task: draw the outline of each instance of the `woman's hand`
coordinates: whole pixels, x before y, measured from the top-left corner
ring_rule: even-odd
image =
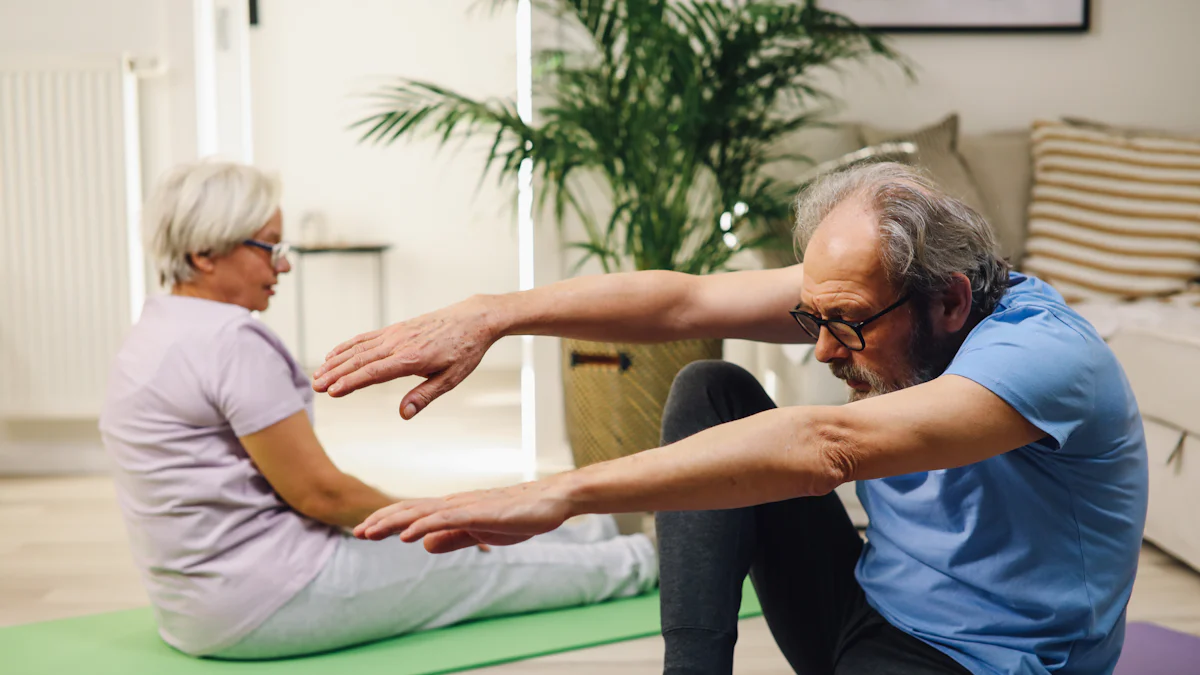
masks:
[[[354,529],[354,535],[361,539],[380,540],[397,534],[406,543],[425,538],[425,548],[434,553],[442,553],[479,544],[494,545],[511,545],[557,528],[572,515],[572,504],[557,480],[549,479],[505,488],[462,493],[443,498],[402,501],[377,511]]]
[[[313,390],[339,397],[368,386],[411,375],[423,376],[427,380],[409,391],[401,401],[400,412],[404,419],[410,419],[441,395],[455,387],[477,367],[485,353],[500,335],[491,318],[489,304],[484,296],[476,296],[446,308],[358,336],[339,345],[326,356],[326,361],[314,374]]]

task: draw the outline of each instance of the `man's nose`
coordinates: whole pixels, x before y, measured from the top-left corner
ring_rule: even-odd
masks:
[[[814,357],[819,361],[823,363],[828,363],[834,360],[850,358],[850,350],[837,340],[828,329],[823,327],[820,332],[814,348]]]

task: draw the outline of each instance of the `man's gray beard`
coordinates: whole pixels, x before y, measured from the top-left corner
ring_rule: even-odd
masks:
[[[952,336],[933,337],[931,324],[924,312],[918,311],[915,315],[915,320],[908,351],[908,372],[899,380],[892,382],[885,381],[879,374],[846,361],[830,363],[830,368],[834,376],[844,381],[853,380],[865,383],[870,387],[866,392],[852,389],[849,394],[849,403],[896,391],[929,381],[943,374],[957,351],[958,346]]]

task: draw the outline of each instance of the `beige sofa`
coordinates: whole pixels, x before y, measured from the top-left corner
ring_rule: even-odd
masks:
[[[1200,309],[1190,306],[1148,302],[1130,305],[1081,305],[1077,308],[1104,334],[1120,360],[1138,399],[1146,430],[1150,469],[1150,502],[1145,538],[1195,568],[1200,570],[1200,523],[1195,516],[1200,509]],[[957,147],[977,186],[982,205],[996,231],[1004,255],[1018,265],[1022,257],[1032,176],[1029,130],[981,135],[961,135]],[[773,387],[780,404],[835,404],[845,401],[845,386],[830,375],[827,367],[811,358],[811,348],[801,346],[763,347],[758,355],[758,367]],[[814,160],[830,159],[856,140],[844,129],[822,138]],[[865,516],[853,495],[852,485],[839,489],[856,523],[865,525]]]

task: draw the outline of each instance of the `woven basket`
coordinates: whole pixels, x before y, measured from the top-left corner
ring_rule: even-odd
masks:
[[[664,405],[674,378],[683,367],[696,360],[722,358],[722,340],[693,340],[656,344],[603,343],[564,339],[562,343],[565,409],[567,431],[576,467],[625,456],[660,445],[661,419]]]

